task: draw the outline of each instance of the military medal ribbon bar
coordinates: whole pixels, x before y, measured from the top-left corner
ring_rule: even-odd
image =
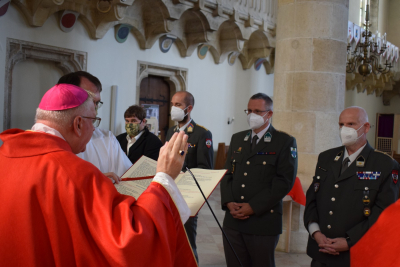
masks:
[[[377,180],[377,179],[381,174],[381,172],[374,172],[370,171],[367,171],[363,172],[357,172],[358,179],[361,180]]]

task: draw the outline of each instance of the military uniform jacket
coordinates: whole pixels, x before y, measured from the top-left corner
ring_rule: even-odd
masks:
[[[192,120],[190,124],[186,127],[185,132],[188,136],[188,149],[183,166],[182,171],[186,171],[186,166],[190,169],[192,168],[213,169],[213,157],[214,153],[212,143],[212,136],[211,132],[202,126],[198,125]],[[169,141],[174,133],[179,130],[179,126],[176,126],[169,128],[166,137],[166,141]]]
[[[297,169],[297,155],[296,142],[295,138],[283,132],[277,131],[271,125],[264,136],[264,138],[260,139],[253,152],[251,152],[251,130],[240,132],[233,135],[231,141],[227,157],[225,168],[228,169],[226,174],[221,181],[221,199],[222,209],[226,210],[224,221],[224,226],[246,234],[263,235],[277,235],[282,233],[282,199],[292,188],[296,177]],[[249,203],[255,213],[245,220],[234,219],[225,205],[230,202],[245,203]],[[271,138],[269,142],[265,142],[265,136],[269,133]]]
[[[354,245],[367,231],[375,222],[383,210],[397,200],[399,191],[397,181],[391,173],[398,173],[398,165],[391,157],[375,150],[367,143],[355,161],[340,175],[345,146],[328,150],[320,154],[312,184],[306,194],[306,205],[304,217],[305,226],[308,231],[309,222],[317,222],[322,233],[329,238],[348,237],[350,242],[350,246]],[[350,266],[350,256],[349,251],[343,252],[336,256],[320,252],[317,242],[309,236],[307,248],[307,254],[314,259],[330,266]],[[369,216],[364,215],[365,207],[370,209]]]

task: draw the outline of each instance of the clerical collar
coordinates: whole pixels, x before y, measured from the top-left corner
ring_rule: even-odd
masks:
[[[36,123],[32,126],[31,130],[34,131],[47,133],[53,135],[54,135],[63,139],[64,141],[65,139],[61,134],[61,133],[55,129],[48,126],[42,123]]]
[[[356,152],[349,156],[347,149],[346,147],[345,149],[345,151],[344,155],[343,160],[347,157],[349,158],[350,162],[347,164],[349,165],[355,160],[364,148],[365,147],[367,143],[366,144],[357,150]]]
[[[257,134],[258,137],[257,142],[258,144],[258,141],[262,139],[265,133],[266,133],[270,126],[270,122],[268,125],[268,126]],[[252,137],[251,135],[252,139],[256,134],[253,129],[252,132]]]
[[[190,119],[185,125],[180,128],[179,127],[179,131],[184,131],[187,127],[192,121],[192,119]]]

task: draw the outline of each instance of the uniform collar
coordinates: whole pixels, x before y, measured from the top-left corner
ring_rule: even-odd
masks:
[[[352,164],[354,160],[358,157],[361,152],[367,144],[367,143],[366,141],[365,145],[364,145],[356,151],[356,152],[349,156],[347,149],[347,147],[345,150],[343,160],[343,162],[345,158],[348,157],[350,161],[348,165]]]
[[[269,129],[271,124],[269,122],[268,126],[257,134],[258,138],[258,141],[262,139],[264,135],[268,130]],[[253,129],[252,132],[251,139],[253,139],[253,138],[256,134]]]
[[[179,127],[179,131],[185,131],[185,130],[187,127],[192,121],[192,119],[190,119],[185,125],[180,128]]]

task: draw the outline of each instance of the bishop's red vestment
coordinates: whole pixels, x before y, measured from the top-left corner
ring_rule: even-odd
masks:
[[[397,201],[385,209],[380,215],[378,219],[366,233],[350,250],[350,259],[351,267],[391,267],[400,266],[400,258],[399,254],[400,248],[400,233],[398,224],[400,220],[400,200]]]
[[[73,154],[67,142],[56,136],[43,133],[11,129],[0,134],[0,138],[4,143],[0,149],[0,266],[197,266],[185,233],[179,213],[167,190],[159,183],[153,182],[138,200],[118,193],[110,180],[101,173],[96,167]]]

